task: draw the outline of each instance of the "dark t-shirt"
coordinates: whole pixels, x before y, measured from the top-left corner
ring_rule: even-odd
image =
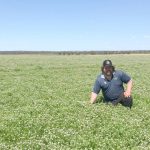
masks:
[[[127,74],[122,71],[117,70],[113,72],[113,77],[110,81],[104,78],[106,77],[102,74],[99,75],[96,80],[93,88],[93,92],[97,94],[102,90],[103,95],[105,100],[108,101],[112,101],[118,98],[122,92],[124,92],[123,82],[124,83],[126,83],[131,80],[131,77],[127,75]]]

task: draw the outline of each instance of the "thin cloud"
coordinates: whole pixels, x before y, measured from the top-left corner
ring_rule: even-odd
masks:
[[[136,39],[136,35],[130,35],[130,39],[132,40]]]
[[[146,39],[150,39],[150,35],[144,35],[145,40]]]

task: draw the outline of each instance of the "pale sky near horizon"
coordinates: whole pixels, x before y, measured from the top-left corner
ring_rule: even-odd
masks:
[[[0,51],[11,50],[55,50],[115,50],[150,50],[150,0],[0,0]]]

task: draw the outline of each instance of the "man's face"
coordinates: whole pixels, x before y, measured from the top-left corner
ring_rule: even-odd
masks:
[[[104,66],[104,70],[103,70],[106,75],[108,76],[112,76],[113,70],[114,69],[110,66]]]

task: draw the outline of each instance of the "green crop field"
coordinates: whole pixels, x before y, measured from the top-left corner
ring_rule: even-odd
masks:
[[[91,150],[129,150],[146,150],[150,149],[150,76],[150,54],[137,54],[123,55],[118,55],[0,55],[0,149],[4,150],[7,149],[33,149],[68,150],[72,149]],[[116,68],[116,69],[125,71],[132,77],[134,84],[132,94],[135,101],[131,110],[120,105],[116,107],[111,105],[107,105],[101,102],[102,96],[100,92],[98,99],[98,103],[92,105],[88,103],[90,98],[91,90],[96,78],[100,71],[101,64],[104,59],[111,59]]]

